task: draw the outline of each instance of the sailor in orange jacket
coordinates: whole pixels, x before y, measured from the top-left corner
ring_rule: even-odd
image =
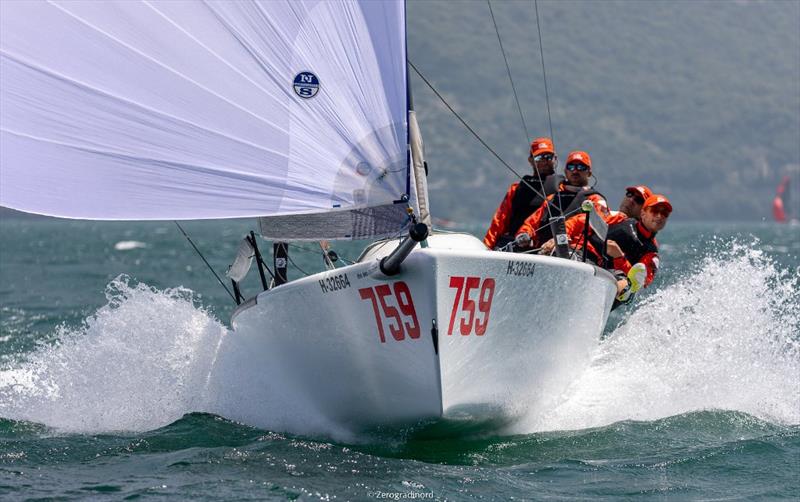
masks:
[[[644,202],[653,195],[652,189],[644,185],[627,186],[625,195],[620,203],[619,208],[617,212],[613,211],[611,213],[612,217],[621,213],[635,219],[640,219],[640,215]]]
[[[557,190],[559,176],[554,175],[557,158],[552,140],[546,136],[532,140],[528,161],[533,170],[533,175],[525,175],[520,182],[511,184],[503,200],[495,213],[490,226],[484,239],[484,244],[491,249],[503,247],[514,239],[515,234],[526,218],[542,204],[546,195],[553,193]]]
[[[609,212],[605,197],[588,184],[592,173],[590,156],[585,151],[573,151],[568,155],[565,167],[566,182],[559,186],[559,192],[549,196],[545,202],[529,217],[525,221],[516,234],[516,242],[519,247],[534,247],[553,238],[549,223],[551,217],[572,215],[583,216],[578,212],[584,200],[591,201],[595,209],[604,219],[608,217]],[[568,221],[575,218],[568,216]]]
[[[646,185],[627,186],[625,195],[620,203],[618,211],[611,211],[605,221],[609,225],[620,223],[629,218],[639,220],[642,207],[646,199],[653,195],[652,191]],[[575,249],[582,247],[584,238],[584,230],[586,219],[585,215],[580,214],[566,220],[565,225],[571,247]],[[555,242],[552,238],[541,245],[540,254],[550,254],[555,246]],[[595,263],[602,264],[600,255],[590,241],[588,245],[589,255]]]
[[[607,253],[613,260],[612,268],[627,274],[629,279],[633,282],[632,286],[634,290],[651,285],[659,266],[658,245],[655,235],[664,228],[672,211],[672,205],[664,195],[656,194],[648,198],[643,204],[639,220],[628,218],[621,222],[610,224],[607,236]],[[644,277],[637,277],[631,278],[629,273],[633,266],[641,264],[644,266]]]

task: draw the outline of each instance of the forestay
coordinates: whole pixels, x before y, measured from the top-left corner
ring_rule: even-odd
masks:
[[[357,223],[362,235],[396,232],[406,221],[404,198],[408,197],[406,58],[404,5],[398,1],[291,1],[183,2],[75,2],[2,1],[0,10],[0,204],[23,211],[70,218],[124,220],[229,218],[338,212],[335,216]],[[340,225],[337,236],[304,227],[318,238],[353,237],[353,226]],[[290,223],[285,234],[271,236],[292,238]]]

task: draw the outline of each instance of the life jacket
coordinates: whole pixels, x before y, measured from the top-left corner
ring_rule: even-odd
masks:
[[[541,183],[538,177],[531,175],[523,176],[522,180],[519,184],[512,200],[512,213],[506,233],[510,234],[512,241],[514,236],[527,218],[540,207],[545,200],[545,196],[555,193],[565,177],[554,174],[549,176]]]
[[[624,253],[627,260],[632,264],[638,263],[644,255],[650,252],[654,253],[658,253],[658,247],[655,241],[655,232],[648,236],[646,235],[647,231],[642,228],[637,220],[633,218],[629,218],[622,222],[610,226],[608,231],[607,238],[616,242]]]
[[[599,195],[604,199],[606,198],[599,192],[593,188],[586,190],[573,191],[567,190],[559,190],[548,203],[549,209],[545,207],[544,214],[537,230],[537,242],[544,243],[553,237],[550,222],[551,217],[557,217],[562,215],[571,213],[581,206],[582,203],[591,195]]]

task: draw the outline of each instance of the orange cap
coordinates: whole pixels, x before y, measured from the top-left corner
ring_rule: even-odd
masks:
[[[571,151],[566,160],[566,165],[577,162],[581,163],[591,168],[592,166],[590,157],[588,153],[584,151]]]
[[[659,194],[655,194],[648,198],[644,203],[642,209],[643,210],[659,205],[662,205],[666,207],[671,214],[672,210],[672,206],[668,199],[663,195]]]
[[[531,156],[536,156],[542,153],[550,153],[555,154],[554,146],[552,140],[547,137],[541,137],[534,139],[531,143],[530,152]]]
[[[652,190],[648,187],[644,185],[640,185],[636,186],[632,186],[626,187],[626,191],[629,191],[639,193],[645,201],[650,198],[653,194]]]

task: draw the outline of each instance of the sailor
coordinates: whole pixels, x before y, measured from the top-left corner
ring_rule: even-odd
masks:
[[[646,185],[627,186],[625,195],[620,203],[619,208],[617,212],[612,211],[611,214],[612,218],[621,213],[635,219],[639,220],[641,210],[644,203],[653,193]]]
[[[611,268],[626,275],[628,287],[618,292],[618,300],[624,302],[630,300],[630,293],[634,293],[643,287],[649,286],[652,282],[659,267],[658,244],[656,240],[656,234],[664,228],[672,211],[672,205],[664,195],[658,194],[648,197],[642,206],[639,220],[631,217],[609,226],[607,237],[607,255],[613,259]]]
[[[651,189],[645,185],[628,186],[617,211],[610,211],[609,215],[605,220],[608,225],[620,223],[629,218],[639,220],[641,209],[646,199],[653,195]],[[581,215],[567,219],[565,225],[570,244],[574,248],[583,247],[584,231],[586,217]],[[588,245],[588,256],[595,263],[602,264],[600,255],[590,241]],[[555,246],[555,242],[552,238],[541,245],[540,254],[550,254]]]
[[[501,248],[514,240],[515,234],[526,218],[536,210],[544,201],[544,197],[555,192],[560,182],[560,176],[554,175],[557,158],[552,140],[546,136],[534,139],[531,143],[528,161],[533,170],[533,174],[524,176],[521,181],[511,185],[496,212],[484,239],[484,243],[489,249]]]
[[[530,216],[524,222],[517,232],[516,237],[516,244],[521,248],[532,247],[548,241],[553,237],[549,223],[551,218],[564,215],[568,218],[582,215],[579,210],[583,202],[587,200],[591,201],[598,214],[605,219],[609,216],[609,212],[605,197],[588,184],[592,175],[591,158],[585,151],[572,151],[567,158],[565,168],[566,181],[559,186],[558,192],[548,196],[547,200]]]

